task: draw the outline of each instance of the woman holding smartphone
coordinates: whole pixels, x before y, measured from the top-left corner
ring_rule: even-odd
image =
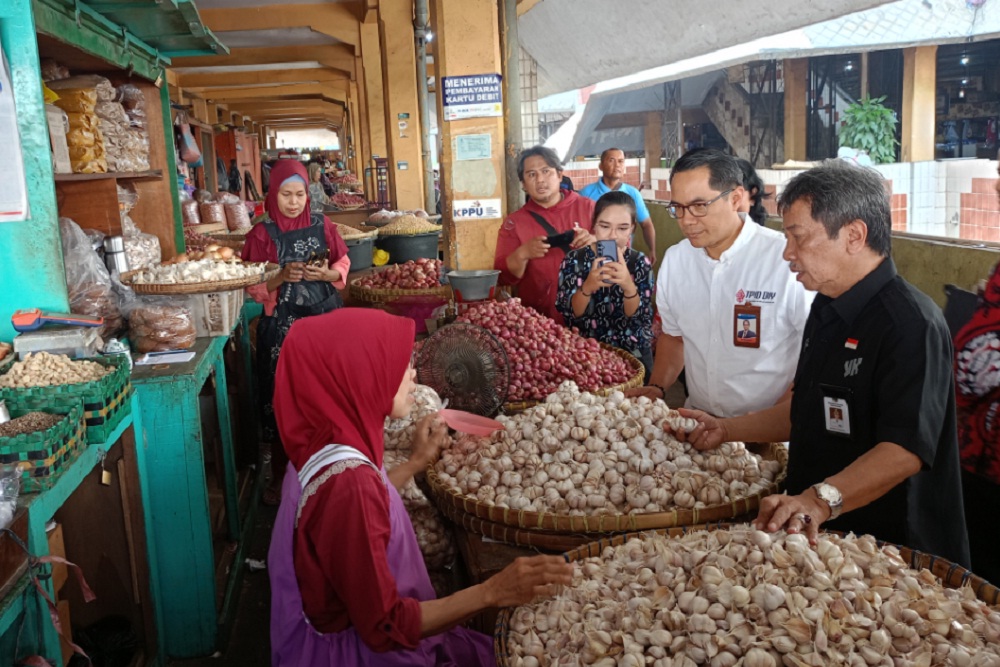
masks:
[[[556,306],[565,319],[567,326],[575,327],[584,335],[631,353],[644,363],[647,379],[652,367],[651,337],[653,277],[651,265],[646,255],[628,246],[637,223],[635,203],[628,194],[620,191],[611,191],[602,196],[595,205],[592,232],[598,241],[568,253],[560,268]]]

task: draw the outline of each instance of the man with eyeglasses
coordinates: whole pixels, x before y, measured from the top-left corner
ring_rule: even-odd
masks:
[[[684,368],[689,396],[686,405],[719,416],[735,416],[766,408],[788,398],[802,336],[812,297],[795,279],[782,255],[785,241],[781,233],[752,223],[745,223],[738,213],[743,194],[742,173],[735,158],[716,150],[696,150],[682,156],[671,171],[670,213],[675,217],[686,239],[670,248],[664,256],[657,280],[656,297],[663,330],[657,341],[654,366],[649,385],[632,393],[660,399]],[[754,321],[755,337],[741,335],[740,323]]]
[[[618,148],[609,148],[602,152],[599,167],[603,177],[581,189],[580,194],[595,201],[608,192],[620,190],[628,194],[633,200],[636,206],[638,224],[642,230],[643,237],[649,250],[647,255],[652,265],[656,265],[656,249],[655,230],[647,207],[638,189],[623,181],[626,169],[624,152]]]
[[[595,239],[591,233],[594,201],[560,187],[563,171],[561,162],[553,149],[536,146],[522,152],[518,166],[518,177],[530,199],[523,207],[508,215],[498,233],[494,268],[501,271],[500,285],[518,285],[518,295],[524,304],[562,324],[563,318],[556,308],[559,269],[567,251],[593,243]]]

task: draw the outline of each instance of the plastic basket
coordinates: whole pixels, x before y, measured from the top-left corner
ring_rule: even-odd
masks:
[[[197,337],[229,336],[239,320],[240,314],[245,298],[243,289],[193,295],[187,296],[187,305],[191,312],[195,327]]]
[[[65,468],[74,460],[85,447],[86,437],[86,426],[82,404],[77,400],[59,422],[46,430],[0,438],[0,464],[16,467],[20,474],[22,490],[26,492],[40,491],[51,487]],[[38,410],[15,403],[7,405],[13,419]]]
[[[67,413],[82,400],[83,404],[87,442],[93,444],[104,443],[126,415],[130,413],[132,386],[130,380],[130,366],[126,357],[119,355],[96,357],[88,360],[108,366],[114,366],[114,371],[95,381],[83,383],[25,388],[0,388],[0,398],[27,410]]]

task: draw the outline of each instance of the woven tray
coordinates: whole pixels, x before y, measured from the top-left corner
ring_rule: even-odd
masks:
[[[452,294],[451,287],[447,285],[442,285],[436,288],[424,289],[384,289],[361,287],[361,278],[357,278],[351,281],[349,289],[349,295],[352,300],[373,303],[382,303],[396,300],[402,297],[433,297],[450,298]],[[384,268],[377,268],[373,272],[384,270]]]
[[[207,235],[215,243],[220,246],[232,248],[236,251],[241,251],[245,245],[246,235],[241,235],[223,234],[211,234]]]
[[[564,552],[593,541],[594,536],[585,534],[573,535],[538,530],[520,529],[487,521],[466,513],[449,503],[439,503],[438,507],[446,518],[466,531],[496,541],[519,546],[553,552]]]
[[[120,276],[123,283],[132,288],[136,293],[145,294],[177,295],[192,294],[202,294],[242,289],[268,281],[279,273],[282,269],[276,264],[268,262],[264,273],[241,279],[196,283],[157,284],[158,283],[140,284],[131,283],[131,279],[142,270],[128,271]]]
[[[450,505],[462,512],[492,523],[521,529],[546,531],[559,534],[599,534],[632,532],[693,525],[730,519],[755,512],[762,498],[779,491],[784,481],[785,472],[781,472],[767,490],[726,503],[697,509],[676,508],[662,512],[642,512],[626,514],[572,515],[509,509],[481,503],[474,498],[461,495],[457,490],[446,488],[432,466],[428,466],[427,480],[435,500],[441,508]],[[757,451],[757,445],[747,446],[766,459],[778,461],[787,469],[787,451],[782,443],[763,444],[763,451]]]
[[[68,464],[78,456],[86,441],[86,426],[82,404],[78,399],[58,423],[45,430],[0,439],[0,464],[14,466],[20,472],[22,492],[35,492],[50,488]],[[20,417],[37,409],[13,403],[9,406],[12,418]]]
[[[902,558],[915,570],[927,569],[933,574],[948,588],[958,588],[968,584],[974,591],[978,599],[990,605],[996,606],[1000,601],[1000,589],[962,567],[942,558],[916,551],[907,547],[877,540],[878,547],[893,546],[897,548]],[[619,546],[630,539],[652,533],[674,537],[698,530],[716,530],[729,528],[734,524],[728,523],[711,524],[616,535],[612,538],[599,540],[566,552],[564,556],[569,563],[585,558],[600,556],[607,546]],[[507,641],[511,616],[516,608],[508,607],[500,610],[494,630],[494,650],[498,667],[510,667],[512,663],[508,652]]]
[[[609,387],[600,388],[591,393],[601,396],[607,396],[616,391],[642,387],[645,374],[645,368],[641,361],[626,351],[622,350],[602,342],[598,344],[604,349],[622,358],[633,367],[634,371],[632,376],[627,382]],[[541,400],[506,402],[503,407],[504,414],[512,414],[521,412],[542,403]]]
[[[105,357],[97,357],[87,360],[114,367],[114,371],[95,381],[75,384],[25,388],[0,388],[0,399],[8,400],[23,409],[67,413],[82,400],[87,430],[87,442],[91,444],[104,443],[125,416],[130,413],[132,386],[130,380],[130,368],[127,358],[121,354]]]

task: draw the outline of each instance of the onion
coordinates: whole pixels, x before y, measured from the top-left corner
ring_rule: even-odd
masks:
[[[412,260],[402,264],[391,265],[382,270],[370,274],[362,278],[360,282],[360,286],[376,289],[397,288],[410,289],[432,289],[440,286],[441,270],[441,261],[436,259],[421,258],[417,260]]]

